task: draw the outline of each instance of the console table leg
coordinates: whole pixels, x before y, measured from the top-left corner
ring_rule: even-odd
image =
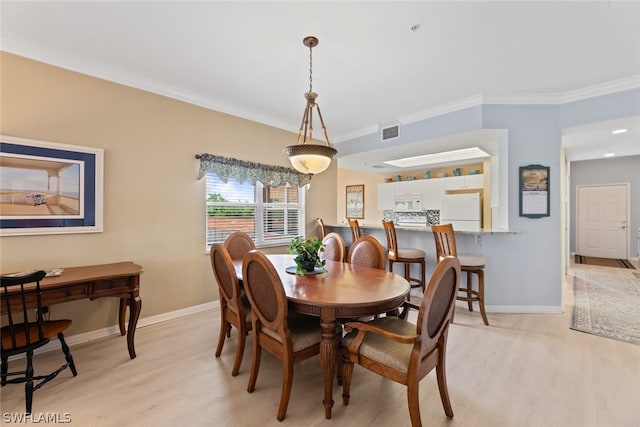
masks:
[[[138,295],[134,298],[129,300],[130,312],[128,329],[127,334],[127,342],[129,354],[131,359],[134,359],[136,357],[134,343],[134,336],[137,324],[141,309],[141,299]]]
[[[125,324],[125,320],[126,310],[127,300],[123,298],[121,298],[119,304],[119,326],[121,335],[125,335],[126,333]]]

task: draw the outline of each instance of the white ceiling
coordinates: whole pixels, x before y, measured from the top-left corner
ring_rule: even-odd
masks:
[[[410,121],[450,104],[481,96],[565,96],[597,85],[640,78],[640,3],[611,1],[563,2],[431,2],[330,2],[204,1],[34,2],[2,0],[0,7],[2,50],[297,132],[305,103],[303,95],[309,88],[309,51],[301,42],[306,35],[316,35],[321,42],[313,51],[313,83],[330,137],[340,151],[340,141],[377,131],[382,126]],[[570,159],[593,158],[610,134],[597,125],[563,131]],[[636,127],[623,138],[640,154],[637,116],[624,125]],[[582,144],[591,149],[579,153]],[[380,152],[380,160],[391,154]]]

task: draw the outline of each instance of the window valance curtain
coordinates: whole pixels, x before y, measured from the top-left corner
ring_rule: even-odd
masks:
[[[293,186],[302,187],[311,181],[311,175],[298,172],[293,169],[280,166],[267,165],[204,153],[196,156],[200,161],[200,167],[198,177],[200,179],[210,172],[215,173],[225,184],[231,176],[240,183],[246,182],[253,183],[259,180],[262,184],[276,187],[285,182]]]

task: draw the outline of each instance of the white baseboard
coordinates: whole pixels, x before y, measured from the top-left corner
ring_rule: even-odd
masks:
[[[498,313],[521,314],[560,314],[564,312],[564,309],[562,305],[560,306],[490,306],[486,305],[485,309],[487,313]],[[466,302],[463,306],[466,307]]]
[[[219,300],[211,302],[157,315],[139,319],[136,329],[156,324],[205,311],[219,307]],[[91,341],[113,335],[120,335],[120,331],[119,326],[115,325],[97,330],[70,336],[65,336],[66,343],[70,346]],[[34,351],[34,354],[37,354],[60,349],[60,343],[58,339],[54,339],[44,346]],[[16,355],[8,360],[15,360],[25,356],[23,355]]]

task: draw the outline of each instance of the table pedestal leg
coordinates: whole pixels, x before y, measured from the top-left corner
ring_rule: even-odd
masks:
[[[332,407],[334,403],[332,398],[333,390],[333,378],[335,374],[336,364],[337,334],[336,336],[336,320],[335,311],[330,308],[323,308],[321,311],[321,318],[322,340],[320,346],[320,355],[321,363],[324,379],[324,397],[323,404],[325,408],[325,418],[330,420]]]

